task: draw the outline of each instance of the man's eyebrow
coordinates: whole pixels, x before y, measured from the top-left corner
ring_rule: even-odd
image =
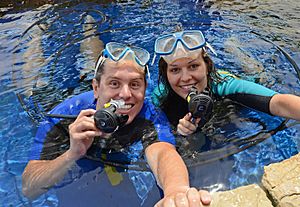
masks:
[[[111,79],[122,80],[122,79],[116,76],[110,76],[106,78],[106,80]],[[139,77],[131,79],[131,81],[138,80],[143,80],[143,77]]]

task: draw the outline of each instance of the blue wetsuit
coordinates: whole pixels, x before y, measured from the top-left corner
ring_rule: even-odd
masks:
[[[213,98],[216,99],[228,98],[236,102],[260,111],[270,114],[269,108],[269,104],[272,97],[276,92],[256,83],[240,79],[229,73],[224,71],[217,71],[222,80],[218,82],[214,81],[211,82],[211,93]],[[176,127],[180,119],[184,117],[188,112],[188,102],[176,94],[173,90],[170,91],[167,99],[165,99],[167,95],[166,88],[162,85],[158,86],[160,87],[155,88],[152,98],[154,104],[161,107],[161,108],[166,114],[171,124]]]
[[[149,100],[145,99],[144,104],[140,112],[133,122],[119,129],[111,135],[111,138],[107,139],[96,138],[87,153],[87,157],[98,160],[104,152],[106,159],[120,161],[120,159],[127,163],[142,157],[145,148],[153,143],[161,141],[175,145],[175,139],[172,133],[171,133],[168,121],[164,114],[156,107]],[[49,160],[57,157],[66,151],[69,147],[69,142],[68,125],[75,120],[63,120],[55,118],[49,118],[40,124],[36,135],[31,153],[30,160]],[[78,115],[82,109],[95,109],[96,105],[93,96],[93,92],[91,91],[76,96],[63,102],[54,108],[50,113],[53,114]]]
[[[156,187],[155,178],[149,170],[144,159],[144,149],[153,143],[162,141],[175,145],[175,139],[171,131],[167,118],[161,110],[154,106],[150,100],[145,99],[142,109],[132,123],[121,128],[114,132],[108,142],[103,142],[104,139],[99,138],[95,138],[85,157],[78,160],[66,174],[63,180],[58,183],[54,186],[57,198],[60,206],[115,206],[120,203],[127,203],[131,206],[141,206],[145,201],[145,206],[154,206],[153,202],[159,199],[161,195],[160,189]],[[40,124],[32,147],[30,160],[49,160],[54,159],[69,149],[69,140],[68,125],[75,121],[65,119],[49,118]],[[75,96],[65,101],[54,108],[50,113],[53,114],[78,115],[82,109],[96,109],[96,103],[94,100],[92,91]]]

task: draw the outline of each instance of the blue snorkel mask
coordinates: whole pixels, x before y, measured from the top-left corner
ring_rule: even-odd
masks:
[[[147,66],[148,61],[149,63],[150,55],[148,51],[144,49],[139,47],[131,46],[130,47],[124,44],[115,42],[110,42],[106,44],[105,48],[100,56],[97,61],[95,67],[95,77],[97,73],[100,66],[104,64],[105,60],[108,58],[116,62],[120,61],[124,59],[130,58],[135,61],[138,65],[144,67],[150,79],[150,73]]]
[[[204,37],[202,32],[199,30],[185,30],[187,31],[178,32],[165,35],[157,38],[155,42],[154,49],[155,53],[154,57],[152,61],[152,65],[153,65],[157,54],[158,55],[162,56],[167,63],[171,63],[177,59],[185,57],[190,57],[194,58],[198,57],[199,53],[202,49],[206,50],[206,47],[210,49],[216,56],[216,53],[209,43],[207,43]]]

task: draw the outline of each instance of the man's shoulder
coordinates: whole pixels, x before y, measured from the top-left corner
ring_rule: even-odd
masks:
[[[95,101],[93,95],[93,91],[89,91],[74,96],[65,100],[61,103],[59,104],[50,111],[50,113],[55,114],[59,113],[60,114],[74,115],[79,114],[80,111],[86,109],[91,108],[95,108],[96,106]]]

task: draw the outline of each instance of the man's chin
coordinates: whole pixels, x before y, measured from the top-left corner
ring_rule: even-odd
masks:
[[[129,116],[129,117],[125,125],[127,125],[131,123],[132,123],[133,119],[133,118]]]

